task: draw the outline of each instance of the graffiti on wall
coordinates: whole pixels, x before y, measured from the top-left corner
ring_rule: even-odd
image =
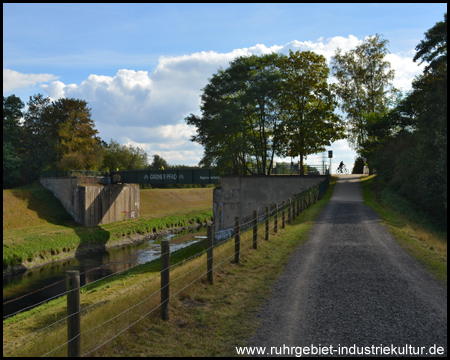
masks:
[[[123,220],[130,219],[134,219],[136,217],[136,213],[133,209],[133,211],[125,211],[125,210],[121,212],[121,216]]]

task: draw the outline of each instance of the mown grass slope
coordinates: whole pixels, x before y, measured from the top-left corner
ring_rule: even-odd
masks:
[[[212,188],[174,189],[151,189],[141,190],[141,214],[140,218],[87,228],[77,224],[65,210],[57,198],[48,190],[38,183],[27,186],[15,189],[3,190],[3,269],[39,259],[43,262],[52,257],[57,258],[71,251],[78,250],[80,246],[106,246],[106,244],[137,233],[141,234],[159,230],[169,227],[179,227],[186,226],[192,223],[202,223],[212,218]]]

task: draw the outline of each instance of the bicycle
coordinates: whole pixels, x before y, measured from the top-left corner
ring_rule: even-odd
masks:
[[[349,171],[345,165],[341,166],[343,167],[338,167],[336,170],[336,174],[349,174]]]

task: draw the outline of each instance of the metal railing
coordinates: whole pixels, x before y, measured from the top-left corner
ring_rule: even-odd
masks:
[[[43,177],[62,177],[81,176],[103,176],[107,175],[107,172],[105,171],[82,170],[46,170],[48,171],[43,171],[40,176]]]

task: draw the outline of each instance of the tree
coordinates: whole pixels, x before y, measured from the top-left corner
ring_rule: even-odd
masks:
[[[19,155],[19,152],[22,130],[19,122],[23,115],[22,110],[24,103],[17,97],[14,94],[7,97],[8,98],[3,97],[3,188],[16,186],[20,183],[22,178],[21,173],[22,160]]]
[[[332,59],[332,74],[339,80],[334,86],[337,94],[341,101],[341,109],[346,113],[349,141],[353,148],[361,155],[367,158],[370,168],[370,154],[364,152],[366,145],[376,140],[368,135],[367,128],[374,119],[374,114],[384,114],[388,109],[396,92],[391,83],[394,78],[394,72],[391,68],[389,62],[383,59],[389,52],[387,47],[389,42],[381,38],[378,33],[374,36],[369,37],[355,49],[343,54],[339,47]]]
[[[240,57],[234,60],[227,69],[218,71],[203,90],[201,110],[202,116],[191,115],[186,118],[187,123],[197,127],[197,135],[191,138],[205,147],[204,157],[201,162],[202,165],[216,165],[218,173],[230,173],[244,175],[248,173],[268,174],[271,170],[274,155],[281,154],[280,136],[281,132],[279,125],[280,121],[277,99],[280,89],[281,81],[279,72],[277,68],[280,54],[270,54],[261,56]],[[251,167],[250,164],[255,164],[256,168]]]
[[[91,117],[91,110],[87,105],[87,101],[72,98],[70,99],[62,98],[52,104],[49,112],[46,116],[47,123],[54,124],[55,127],[51,134],[54,142],[54,147],[56,154],[55,165],[62,170],[68,170],[67,165],[74,166],[75,159],[82,161],[76,167],[87,170],[98,170],[102,162],[101,140],[96,136],[98,132],[95,128],[95,124]]]
[[[303,160],[306,155],[324,151],[326,146],[330,146],[331,142],[344,137],[343,128],[339,116],[334,113],[336,103],[327,82],[329,71],[325,57],[309,51],[295,53],[290,50],[289,57],[280,58],[280,70],[283,81],[280,103],[284,116],[284,131],[287,136],[288,143],[283,155],[293,157],[300,156],[300,164],[301,174],[304,173]]]
[[[154,155],[153,156],[153,161],[149,168],[153,170],[157,170],[166,169],[166,171],[169,167],[169,165],[165,159],[164,159],[160,156],[156,154]]]
[[[28,110],[24,113],[23,132],[24,132],[22,158],[23,158],[23,174],[27,182],[33,181],[39,177],[41,171],[50,165],[54,160],[52,156],[54,152],[51,135],[52,131],[52,125],[46,122],[46,113],[50,110],[51,101],[49,97],[45,97],[41,94],[30,96],[28,103]]]
[[[447,61],[447,12],[444,15],[444,21],[439,22],[425,33],[425,39],[420,42],[416,47],[417,52],[414,57],[413,61],[421,60],[419,65],[424,62],[428,62],[428,64],[425,68],[424,72],[427,73],[432,70],[437,71],[442,66],[446,67]]]
[[[104,151],[103,168],[107,170],[124,169],[143,169],[148,166],[148,162],[147,155],[144,150],[139,148],[135,148],[130,145],[122,145],[112,139],[111,139],[110,144],[105,146],[104,147]]]

